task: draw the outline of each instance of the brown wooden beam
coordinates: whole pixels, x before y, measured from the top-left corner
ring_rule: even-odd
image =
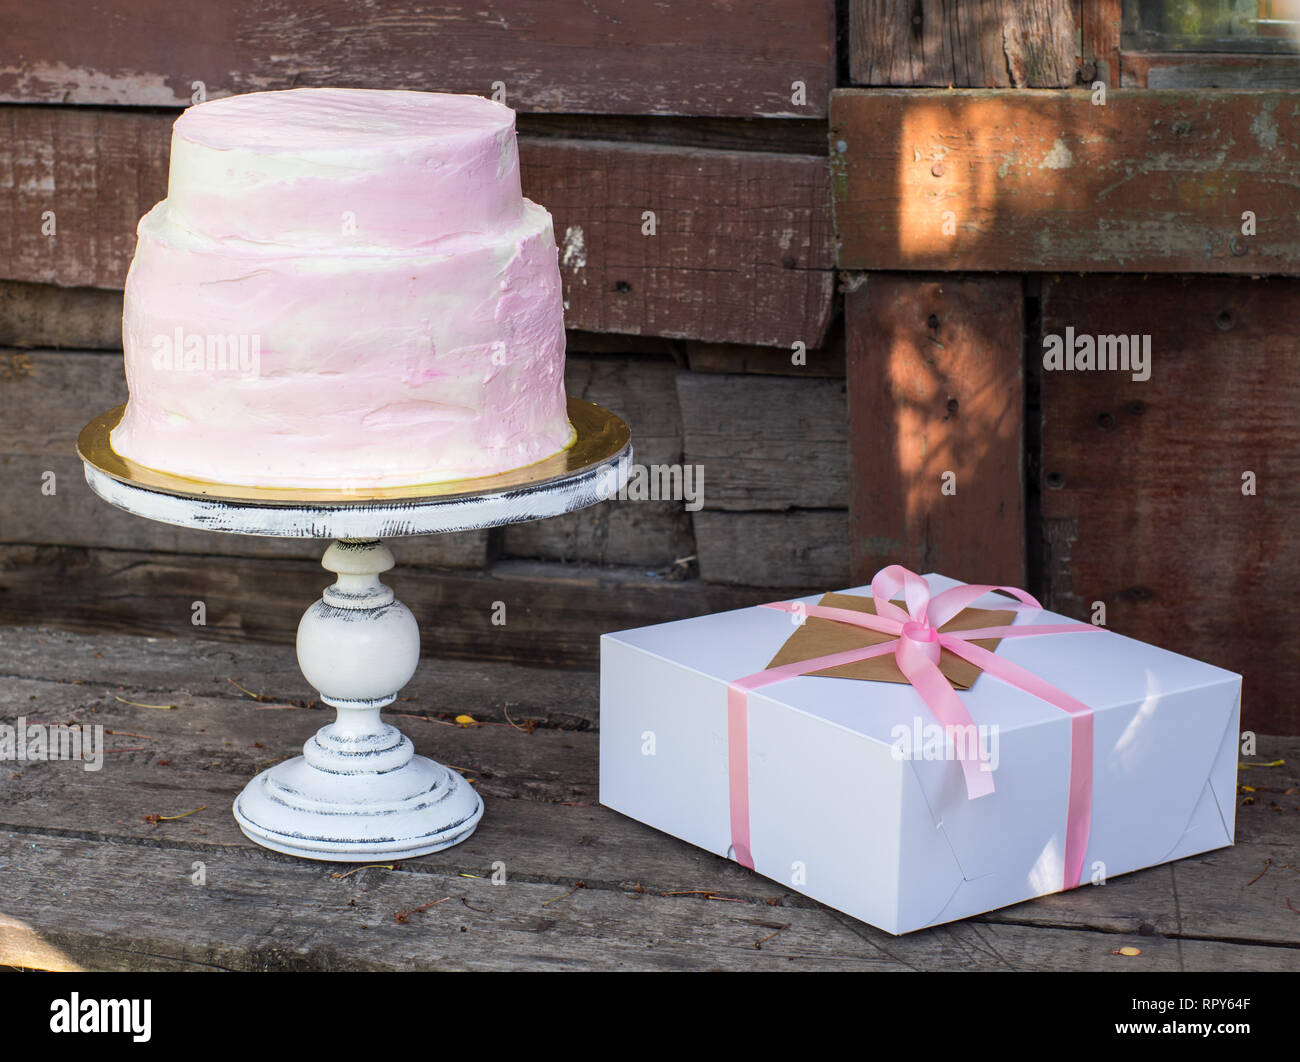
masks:
[[[1300,321],[1300,279],[1066,277],[1044,282],[1042,336],[1147,335],[1151,346],[1148,380],[1134,380],[1131,371],[1041,371],[1042,533],[1046,541],[1044,584],[1048,607],[1087,620],[1098,600],[1107,606],[1107,624],[1117,631],[1244,674],[1243,727],[1264,731],[1300,733],[1300,653],[1290,633],[1300,622],[1294,589],[1300,582],[1300,454],[1294,415],[1300,404],[1300,364],[1295,355],[1295,323]]]
[[[1300,161],[1300,94],[1284,92],[1174,91],[1108,91],[1104,105],[1095,105],[1090,91],[1035,92],[967,90],[946,92],[850,89],[834,93],[831,116],[832,187],[841,267],[850,269],[1284,274],[1300,272],[1300,185],[1291,177]],[[1255,235],[1243,233],[1246,211],[1253,212]]]
[[[1120,87],[1122,74],[1120,49],[1122,20],[1122,0],[1079,0],[1082,53],[1082,73],[1085,82],[1090,84],[1098,80],[1110,87]]]
[[[847,503],[848,454],[844,444],[846,416],[843,380],[813,376],[800,380],[772,376],[681,372],[676,379],[682,420],[684,461],[704,468],[704,508],[739,511],[778,511],[788,509],[843,509]]]
[[[853,83],[866,85],[1055,88],[1074,84],[1078,69],[1076,0],[981,0],[954,4],[938,0],[850,0],[850,70]]]
[[[834,78],[836,24],[833,0],[697,0],[688,4],[654,4],[633,0],[495,0],[490,9],[417,0],[362,5],[346,0],[223,0],[219,3],[176,3],[171,0],[120,0],[112,4],[86,4],[81,0],[43,0],[38,4],[7,4],[4,17],[5,55],[0,60],[0,101],[168,107],[191,104],[195,82],[203,82],[208,98],[251,91],[328,85],[491,94],[500,82],[508,105],[525,111],[676,115],[822,117]],[[796,80],[804,84],[804,103],[794,102]]]
[[[1017,278],[940,278],[870,275],[846,296],[850,452],[850,541],[853,581],[864,582],[885,564],[900,563],[918,572],[935,571],[971,582],[1023,585],[1026,576],[1022,467],[1023,411],[1022,346],[1023,298]]]
[[[1123,74],[1122,82],[1124,88],[1179,89],[1199,87],[1260,90],[1300,88],[1300,58],[1294,55],[1236,54],[1158,53],[1122,52],[1121,59]]]

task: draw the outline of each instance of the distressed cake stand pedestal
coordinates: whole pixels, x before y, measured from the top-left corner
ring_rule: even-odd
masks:
[[[631,455],[629,430],[619,418],[590,403],[570,397],[568,412],[576,437],[566,450],[534,465],[494,477],[412,487],[348,490],[237,487],[171,476],[129,462],[112,451],[108,435],[121,418],[123,406],[98,417],[84,429],[77,444],[89,486],[105,501],[136,515],[170,524],[218,532],[331,540],[321,564],[338,578],[304,614],[297,631],[297,657],[303,674],[337,716],[307,741],[302,754],[258,774],[235,799],[233,813],[242,831],[254,842],[279,852],[312,859],[352,862],[416,857],[457,844],[472,834],[484,810],[480,796],[458,773],[414,752],[410,739],[381,719],[380,710],[393,702],[418,666],[420,643],[416,619],[379,578],[395,561],[382,539],[492,527],[555,516],[609,499],[625,484]]]

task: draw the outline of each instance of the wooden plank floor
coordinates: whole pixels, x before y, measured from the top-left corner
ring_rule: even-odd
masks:
[[[0,627],[0,721],[104,724],[109,755],[98,773],[62,763],[0,763],[0,965],[84,969],[580,969],[1143,970],[1300,969],[1300,739],[1260,738],[1255,766],[1241,772],[1237,846],[902,938],[892,937],[597,805],[598,681],[594,673],[426,659],[396,708],[418,751],[454,765],[474,780],[488,807],[477,834],[459,847],[384,870],[300,861],[259,849],[239,834],[230,802],[252,773],[296,749],[331,716],[315,703],[287,647]],[[481,723],[466,729],[442,721],[463,712]],[[490,881],[497,863],[505,865],[506,885]],[[202,862],[207,882],[193,885],[194,864]],[[1142,950],[1135,958],[1115,953],[1129,944]],[[270,699],[255,701],[230,681]]]

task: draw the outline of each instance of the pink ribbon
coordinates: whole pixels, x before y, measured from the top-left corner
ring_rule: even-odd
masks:
[[[893,652],[899,669],[943,727],[975,727],[969,712],[937,665],[944,648],[997,678],[1071,715],[1071,750],[1063,888],[1070,889],[1079,885],[1090,829],[1092,799],[1093,709],[1023,668],[974,644],[974,640],[1095,631],[1101,629],[1085,623],[993,627],[944,633],[938,629],[986,593],[997,590],[1010,594],[1030,609],[1041,610],[1040,602],[1021,589],[1006,586],[962,585],[933,596],[925,579],[897,564],[878,571],[871,584],[876,615],[849,609],[779,602],[761,606],[857,626],[896,637],[890,641],[771,668],[728,683],[728,757],[732,846],[738,862],[753,870],[750,831],[748,764],[748,692],[774,683]],[[973,759],[962,742],[955,742],[969,800],[995,792],[985,749],[977,742]],[[902,589],[906,610],[890,599]]]

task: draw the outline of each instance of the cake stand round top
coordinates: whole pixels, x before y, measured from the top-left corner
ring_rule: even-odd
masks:
[[[346,488],[285,488],[230,485],[170,475],[129,461],[112,450],[109,437],[126,408],[122,405],[95,418],[82,430],[77,443],[90,489],[112,505],[139,516],[174,525],[228,533],[320,539],[371,539],[460,531],[534,520],[574,511],[610,498],[625,484],[632,451],[628,426],[614,414],[586,400],[569,397],[567,412],[576,437],[567,448],[539,462],[494,476],[400,487]]]

